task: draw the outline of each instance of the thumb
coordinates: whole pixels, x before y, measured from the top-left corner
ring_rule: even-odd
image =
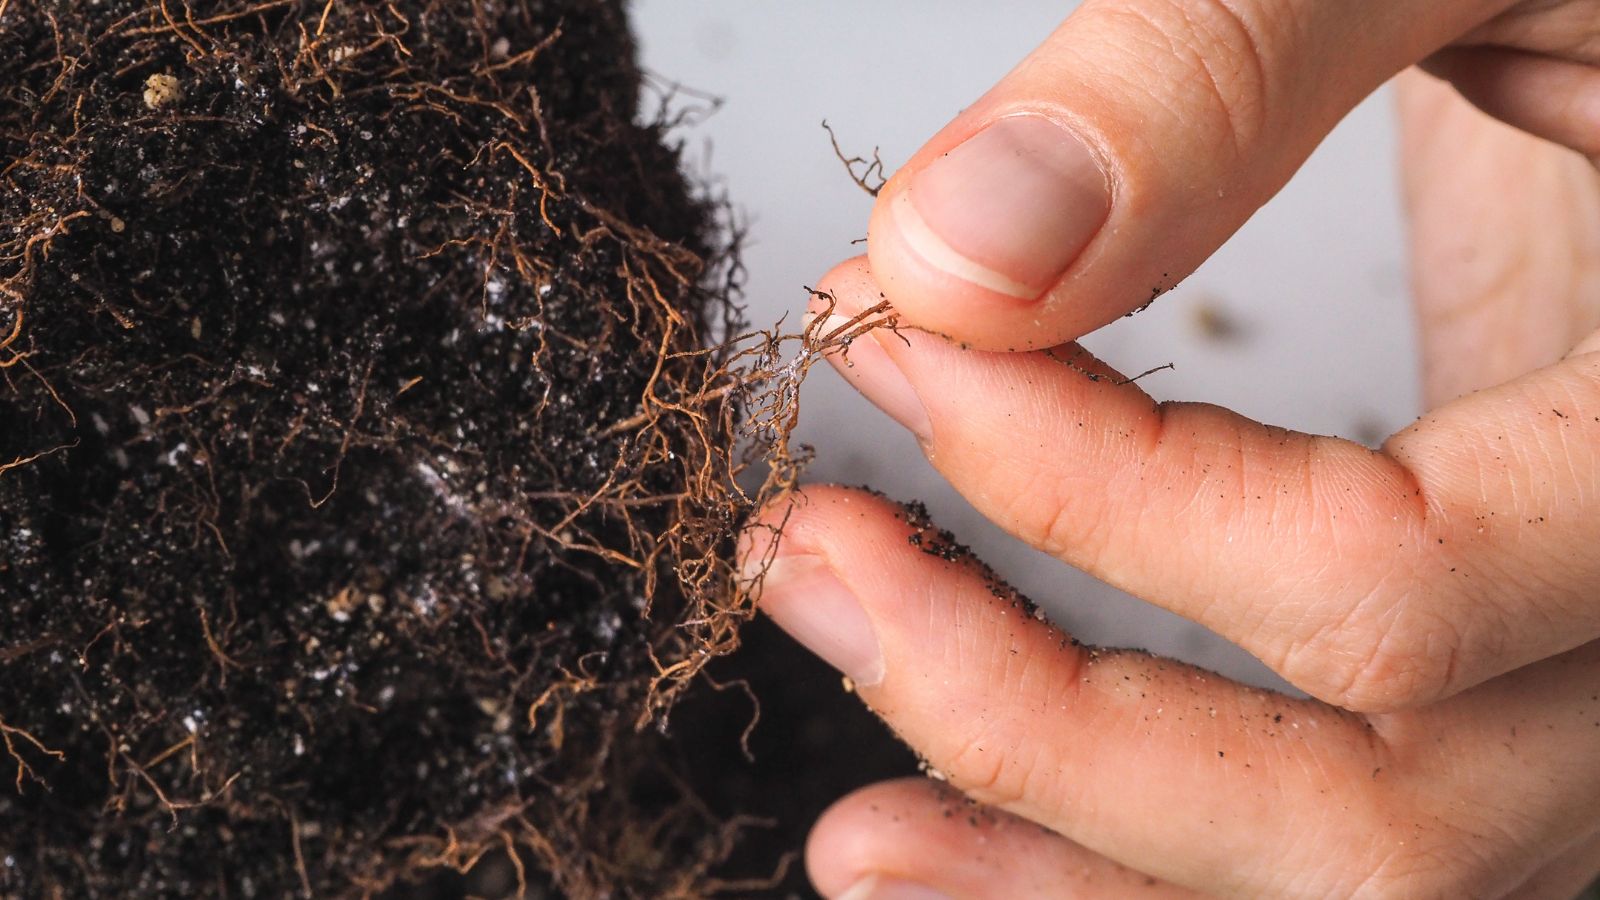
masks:
[[[884,294],[910,323],[988,350],[1033,349],[1069,341],[1148,302],[1194,269],[1279,189],[1338,120],[1386,79],[1512,3],[1503,0],[1089,0],[1010,74],[920,150],[880,193],[869,229],[869,257]]]

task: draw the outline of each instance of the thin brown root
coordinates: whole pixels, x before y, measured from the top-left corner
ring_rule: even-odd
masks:
[[[1095,383],[1106,383],[1120,387],[1134,384],[1151,375],[1164,371],[1176,369],[1175,363],[1168,363],[1150,368],[1133,377],[1115,376],[1094,372],[1077,364],[1076,360],[1086,352],[1082,347],[1077,347],[1071,357],[1065,359],[1059,355],[1057,349],[1053,348],[1045,351],[1045,356],[1065,366]]]
[[[885,165],[880,156],[879,148],[874,147],[870,160],[860,156],[847,156],[841,147],[833,129],[825,119],[821,124],[828,134],[835,155],[845,167],[852,181],[870,196],[877,197],[887,181]]]
[[[0,341],[0,350],[7,350],[21,335],[24,322],[24,310],[19,308],[16,311],[12,332],[2,341]],[[3,12],[3,7],[0,7],[0,12]]]
[[[65,752],[51,749],[29,732],[9,725],[0,717],[0,738],[3,742],[7,752],[16,763],[15,787],[18,793],[22,793],[25,780],[30,778],[41,785],[45,783],[33,768],[23,757],[19,751],[13,738],[25,741],[39,751],[60,761],[66,758]]]
[[[43,458],[78,446],[78,441],[69,444],[61,445],[35,454],[30,456],[17,458],[8,463],[0,464],[0,474],[10,470],[26,466]]]
[[[301,828],[297,815],[291,811],[290,818],[291,840],[296,872],[300,881],[303,897],[310,898],[315,896],[308,873],[300,836]]]

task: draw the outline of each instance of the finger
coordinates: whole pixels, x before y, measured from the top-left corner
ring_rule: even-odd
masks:
[[[985,801],[1045,825],[1087,848],[1178,884],[1231,896],[1501,896],[1592,834],[1599,786],[1592,764],[1600,750],[1600,643],[1527,667],[1422,712],[1360,719],[1307,701],[1290,700],[1142,654],[1087,651],[1030,617],[1012,594],[913,511],[906,513],[872,494],[809,487],[794,507],[769,512],[787,525],[760,601],[769,616],[855,677],[860,694],[945,777]],[[844,644],[857,647],[855,655],[833,654]]]
[[[1452,83],[1462,96],[1488,114],[1516,128],[1571,149],[1591,159],[1600,158],[1600,68],[1577,61],[1565,60],[1528,52],[1490,47],[1463,47],[1443,50],[1422,63],[1425,70]]]
[[[851,382],[918,435],[932,463],[980,512],[1025,541],[1124,589],[1208,626],[1249,650],[1299,687],[1338,706],[1373,711],[1427,702],[1600,637],[1600,604],[1592,597],[1600,565],[1600,355],[1588,354],[1439,409],[1374,452],[1350,442],[1272,428],[1208,405],[1158,404],[1136,386],[1119,383],[1078,349],[1004,355],[961,350],[931,335],[904,331],[853,341],[847,358],[831,357]],[[837,268],[822,284],[846,316],[877,301],[873,274],[859,261]]]
[[[1600,773],[1593,762],[1600,757],[1600,643],[1594,643],[1506,674],[1435,706],[1406,713],[1368,717],[1376,738],[1389,747],[1397,769],[1376,773],[1375,781],[1397,777],[1396,787],[1409,782],[1413,818],[1424,820],[1431,816],[1450,822],[1458,839],[1440,847],[1441,863],[1469,859],[1499,873],[1532,873],[1552,868],[1570,849],[1589,842],[1600,825]],[[1501,896],[1521,881],[1512,877],[1502,891],[1479,896]]]
[[[820,894],[833,900],[935,900],[939,898],[1041,900],[1068,897],[1081,900],[1196,898],[1200,896],[1113,862],[1028,821],[974,803],[948,787],[922,778],[880,783],[858,791],[831,807],[816,824],[807,846],[807,868]]]
[[[1147,302],[1195,268],[1283,185],[1336,122],[1385,79],[1510,5],[1510,0],[1344,0],[1089,0],[1008,76],[931,140],[892,178],[879,195],[869,229],[869,252],[889,299],[912,323],[987,349],[1035,349],[1071,340]]]
[[[1600,173],[1576,154],[1503,125],[1474,109],[1441,80],[1410,71],[1398,79],[1404,181],[1413,265],[1413,283],[1423,355],[1424,397],[1430,407],[1557,362],[1600,323]],[[1600,140],[1600,122],[1591,129]]]
[[[1293,700],[1139,653],[1090,651],[1049,627],[917,516],[867,493],[809,486],[793,505],[768,514],[785,522],[779,553],[760,588],[760,606],[773,620],[851,677],[860,696],[938,772],[976,799],[1036,822],[1101,855],[1180,885],[1230,896],[1351,896],[1382,859],[1422,846],[1412,822],[1396,817],[1375,793],[1371,771],[1394,765],[1359,719],[1309,701]],[[1331,796],[1341,805],[1338,822],[1325,824],[1322,809]],[[1309,881],[1282,882],[1296,872],[1316,872]],[[1350,862],[1336,871],[1323,864],[1329,858]]]

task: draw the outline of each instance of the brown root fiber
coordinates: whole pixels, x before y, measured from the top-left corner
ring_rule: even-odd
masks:
[[[662,124],[637,123],[639,76],[619,0],[12,0],[0,3],[0,758],[8,775],[0,795],[0,895],[24,897],[371,896],[424,872],[469,868],[486,853],[511,849],[518,878],[572,896],[693,895],[729,848],[729,827],[691,796],[650,728],[707,661],[733,647],[750,609],[730,569],[737,527],[757,502],[793,479],[788,459],[750,482],[737,436],[747,407],[760,422],[754,452],[783,444],[794,393],[771,336],[741,356],[721,342],[736,328],[732,263],[710,204],[685,183]]]

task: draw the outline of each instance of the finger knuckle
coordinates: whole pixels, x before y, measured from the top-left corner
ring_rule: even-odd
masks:
[[[964,792],[977,802],[1003,809],[1014,808],[1036,795],[1033,783],[1038,755],[1025,749],[1005,746],[987,729],[980,729],[958,737],[954,751],[945,756],[947,768],[942,771]]]
[[[1350,895],[1363,898],[1462,897],[1500,896],[1504,888],[1501,882],[1518,880],[1515,874],[1525,867],[1507,848],[1514,848],[1517,843],[1491,824],[1486,824],[1471,833],[1449,826],[1413,830],[1407,840],[1398,843],[1372,868]]]
[[[1463,642],[1462,629],[1450,618],[1427,608],[1414,587],[1378,589],[1289,649],[1279,669],[1285,677],[1322,701],[1356,712],[1377,713],[1412,707],[1447,695],[1458,678]]]
[[[1458,669],[1460,638],[1449,625],[1442,622],[1428,634],[1420,636],[1402,633],[1383,636],[1370,654],[1359,658],[1347,674],[1346,684],[1336,697],[1341,706],[1360,712],[1381,712],[1410,707],[1436,699],[1447,693]]]
[[[1081,567],[1094,568],[1105,555],[1109,546],[1113,543],[1120,518],[1116,506],[1106,494],[1103,485],[1079,483],[1055,475],[1043,477],[1034,483],[1021,485],[1006,498],[998,520],[1021,539],[1033,546]]]

